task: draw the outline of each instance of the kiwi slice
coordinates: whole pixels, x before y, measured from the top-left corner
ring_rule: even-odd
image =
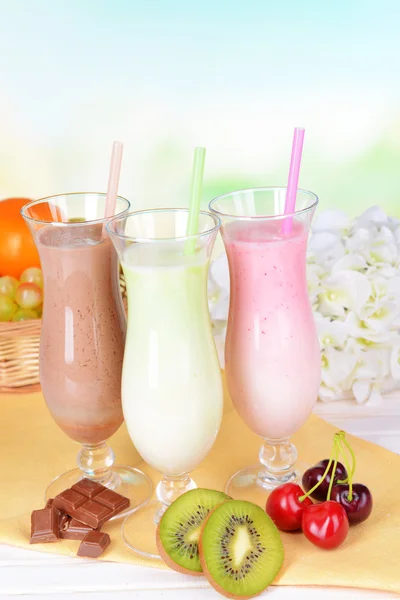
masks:
[[[202,568],[209,582],[217,591],[230,598],[251,598],[262,592],[273,581],[281,567],[284,559],[284,550],[278,529],[262,508],[250,502],[230,500],[215,509],[206,520],[201,535],[199,543],[199,551]]]
[[[157,528],[156,539],[158,549],[162,558],[173,569],[186,574],[198,575],[202,573],[198,549],[198,541],[205,519],[216,506],[231,498],[222,492],[205,489],[195,489],[185,493],[173,502],[164,513]]]

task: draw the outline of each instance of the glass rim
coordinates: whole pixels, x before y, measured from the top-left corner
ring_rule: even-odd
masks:
[[[62,227],[81,226],[106,223],[108,221],[112,218],[118,217],[126,212],[130,208],[131,204],[129,200],[122,196],[118,195],[116,200],[122,200],[128,204],[125,209],[117,215],[113,215],[112,217],[105,217],[98,219],[93,219],[75,222],[51,221],[45,221],[31,217],[26,214],[26,210],[36,205],[50,200],[64,197],[79,196],[95,196],[106,197],[108,193],[102,192],[67,192],[69,193],[55,194],[30,201],[20,209],[20,213],[25,220],[35,223],[42,224],[47,224]]]
[[[237,190],[219,196],[210,201],[209,206],[208,205],[210,211],[222,218],[226,218],[246,220],[281,220],[290,217],[298,216],[314,209],[319,204],[319,199],[317,195],[311,191],[298,188],[297,192],[313,198],[313,202],[308,206],[302,209],[296,210],[290,213],[284,213],[277,215],[252,215],[254,216],[228,213],[228,212],[225,213],[217,209],[213,208],[213,204],[226,198],[239,194],[253,192],[278,191],[287,190],[287,186],[265,186],[263,187],[256,187]]]
[[[221,225],[221,220],[218,215],[208,211],[200,210],[199,213],[211,218],[214,222],[214,226],[206,231],[200,232],[195,234],[176,237],[157,238],[145,237],[140,237],[122,234],[112,230],[112,225],[119,220],[127,219],[131,217],[154,213],[175,213],[180,212],[189,213],[189,208],[157,208],[155,209],[145,209],[136,211],[132,211],[120,216],[118,215],[109,220],[106,226],[106,230],[108,234],[115,237],[132,241],[136,243],[162,243],[176,241],[183,242],[188,240],[195,239],[208,235],[218,231]]]

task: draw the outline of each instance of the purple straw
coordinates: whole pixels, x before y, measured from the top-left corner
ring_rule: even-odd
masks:
[[[290,166],[288,180],[284,214],[291,214],[295,212],[295,208],[297,192],[303,145],[305,130],[304,128],[295,128],[294,133]],[[283,220],[283,234],[289,234],[292,230],[292,217]]]

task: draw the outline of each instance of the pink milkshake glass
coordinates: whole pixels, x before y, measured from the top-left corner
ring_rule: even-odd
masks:
[[[41,199],[25,205],[21,212],[31,230],[40,255],[44,282],[44,299],[40,348],[40,381],[45,401],[53,418],[66,435],[81,445],[76,468],[56,477],[47,488],[46,497],[51,498],[86,476],[131,499],[130,507],[115,518],[125,516],[147,501],[151,494],[151,482],[142,472],[129,466],[115,466],[113,452],[106,442],[119,428],[124,421],[121,402],[121,380],[126,331],[126,318],[119,286],[119,271],[117,254],[104,228],[109,219],[104,218],[107,195],[94,193],[72,193]],[[114,214],[123,216],[131,204],[123,198],[117,198]]]
[[[222,221],[221,233],[228,257],[230,276],[230,302],[225,354],[227,386],[235,408],[248,427],[264,440],[259,453],[259,463],[235,473],[228,482],[226,490],[230,496],[265,503],[266,491],[283,483],[296,481],[301,466],[296,467],[297,451],[289,439],[306,422],[316,402],[320,383],[320,349],[307,287],[306,272],[306,256],[308,232],[318,199],[313,193],[301,190],[297,193],[296,211],[291,215],[283,216],[287,189],[275,187],[239,191],[216,198],[210,204],[210,208]],[[289,218],[291,227],[282,226]]]

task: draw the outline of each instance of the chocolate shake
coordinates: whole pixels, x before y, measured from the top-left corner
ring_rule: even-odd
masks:
[[[41,338],[40,367],[40,379],[44,397],[53,417],[59,426],[69,437],[83,444],[92,444],[107,440],[119,427],[123,421],[121,402],[121,377],[126,325],[125,315],[118,284],[118,265],[116,255],[110,239],[102,239],[102,224],[88,224],[76,226],[44,226],[36,236],[44,277],[44,315]]]

